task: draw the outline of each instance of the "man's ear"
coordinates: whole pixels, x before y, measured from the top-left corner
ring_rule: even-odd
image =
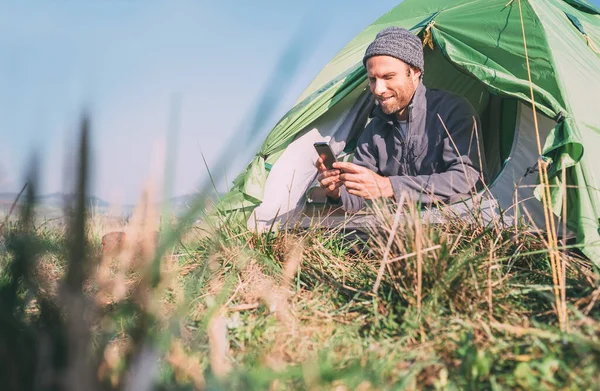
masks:
[[[416,67],[412,67],[410,68],[412,71],[412,76],[416,79],[418,80],[419,79],[422,77],[422,73],[420,69]]]

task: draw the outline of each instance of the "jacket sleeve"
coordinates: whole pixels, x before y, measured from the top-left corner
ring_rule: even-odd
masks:
[[[377,155],[373,146],[373,130],[377,119],[373,119],[365,128],[358,141],[354,157],[352,162],[360,166],[365,167],[374,172],[379,172],[376,164]],[[342,209],[349,213],[354,213],[360,211],[364,205],[364,198],[350,194],[347,190],[345,186],[340,187],[341,195]]]
[[[476,190],[477,186],[481,184],[483,169],[479,164],[485,162],[484,156],[479,156],[479,152],[483,155],[482,133],[479,118],[469,102],[462,98],[454,101],[446,113],[430,113],[434,116],[432,122],[443,132],[442,143],[442,162],[445,167],[441,172],[428,175],[406,176],[390,176],[395,198],[399,199],[403,193],[413,200],[419,200],[423,203],[448,202],[456,195],[466,195]],[[480,142],[479,149],[477,143],[478,138]],[[477,137],[475,133],[475,125],[477,129]]]

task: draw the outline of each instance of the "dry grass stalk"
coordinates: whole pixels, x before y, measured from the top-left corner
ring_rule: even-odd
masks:
[[[175,311],[180,308],[185,300],[184,290],[182,284],[179,283],[179,277],[182,273],[182,267],[179,265],[178,258],[174,256],[166,256],[160,266],[161,279],[156,291],[163,295],[169,292],[172,299],[168,300],[151,300],[150,303],[153,306],[152,313],[159,316],[163,322],[167,323]]]
[[[419,252],[417,251],[388,260],[387,263],[388,264],[408,259],[418,255],[420,252],[421,256],[425,253],[430,252],[428,251],[439,250],[441,247],[441,245],[435,245],[430,247],[423,249]]]
[[[556,310],[558,317],[561,331],[566,331],[567,327],[566,312],[563,312],[563,307],[566,309],[566,302],[564,306],[561,300],[563,296],[561,292],[567,288],[563,285],[562,270],[560,259],[560,255],[557,250],[558,244],[557,237],[557,233],[553,216],[553,211],[551,198],[549,181],[547,171],[547,163],[543,161],[540,156],[538,163],[540,174],[542,190],[542,199],[544,206],[547,233],[550,250],[549,252],[551,264],[555,298]]]
[[[561,269],[562,277],[561,281],[562,305],[563,318],[565,319],[565,331],[569,331],[569,327],[567,309],[566,275],[567,261],[567,257],[561,255]],[[562,183],[562,187],[561,191],[563,196],[562,199],[563,202],[562,207],[562,217],[563,229],[562,233],[565,237],[567,234],[567,198],[566,175],[566,169],[563,168],[561,178]],[[564,160],[562,166],[565,167]]]
[[[416,288],[417,306],[417,316],[421,316],[422,304],[422,291],[423,265],[422,243],[423,239],[422,228],[422,223],[421,219],[414,220],[415,226],[415,247],[417,267],[417,284]]]
[[[495,329],[513,334],[520,337],[521,336],[529,335],[551,340],[559,338],[559,335],[545,330],[529,327],[525,327],[496,322],[491,322],[490,326]]]
[[[116,233],[108,238],[110,251],[103,251],[101,262],[97,272],[96,279],[100,288],[96,298],[97,302],[102,305],[114,302],[119,302],[128,296],[132,287],[136,284],[139,277],[134,271],[139,270],[146,270],[154,256],[156,247],[158,224],[158,217],[155,209],[152,191],[146,190],[129,223],[122,234]]]
[[[259,308],[260,304],[259,302],[253,302],[255,303],[242,304],[230,307],[227,308],[229,312],[244,311],[251,310]]]
[[[489,249],[487,282],[488,286],[487,285],[488,307],[488,315],[490,319],[493,319],[493,289],[492,272],[495,267],[496,261],[495,263],[496,243],[497,242],[493,242]]]
[[[103,354],[103,359],[98,369],[98,379],[102,380],[108,378],[113,387],[117,387],[121,380],[120,366],[126,355],[131,348],[131,340],[127,338],[119,338],[110,342],[105,348]]]
[[[279,323],[279,327],[280,331],[276,334],[272,349],[264,356],[265,363],[272,369],[276,371],[281,371],[286,367],[290,356],[287,351],[288,347],[292,344],[295,348],[299,348],[306,336],[307,327],[303,327],[298,334],[297,319],[290,307],[290,299],[293,293],[293,282],[298,272],[303,259],[303,255],[306,244],[306,237],[297,238],[292,234],[286,233],[283,238],[283,248],[285,260],[284,259],[283,271],[280,283],[275,286],[271,280],[265,280],[261,288],[261,298],[275,315]]]
[[[292,286],[293,280],[300,266],[304,249],[304,239],[290,244],[285,243],[286,249],[286,258],[284,262],[283,272],[281,281],[279,285],[274,285],[271,280],[265,280],[261,288],[261,297],[267,304],[271,312],[274,312],[278,320],[288,327],[291,327],[291,331],[295,330],[295,326],[294,317],[290,311],[288,301],[292,293]]]
[[[176,380],[180,383],[184,383],[191,379],[195,389],[200,390],[206,389],[206,382],[203,376],[203,366],[200,359],[198,357],[189,355],[185,350],[183,343],[180,339],[176,339],[171,342],[171,348],[168,355],[167,360],[174,370]]]
[[[488,284],[488,315],[491,320],[493,317],[493,291],[492,272],[495,267],[495,243],[490,247],[487,282]],[[475,135],[478,154],[481,180],[486,193],[491,194],[484,177],[483,168],[482,156],[480,146],[480,139],[479,139],[477,123],[475,117],[473,117],[473,130]],[[492,220],[496,232],[499,238],[501,234],[501,230],[498,223],[495,211],[492,208]]]
[[[404,205],[404,199],[406,195],[402,194],[397,206],[396,212],[394,216],[394,220],[391,231],[388,238],[383,257],[381,264],[378,271],[377,276],[375,283],[373,287],[373,293],[376,295],[382,280],[385,266],[386,265],[391,247],[394,242],[395,235],[397,230]]]
[[[305,246],[304,239],[294,242],[289,248],[284,266],[283,275],[281,284],[283,288],[291,289],[292,287],[293,281],[301,265],[304,248]]]
[[[29,183],[25,183],[25,184],[13,202],[7,214],[6,215],[4,220],[0,226],[0,234],[2,233],[6,225],[16,206],[17,205],[20,198],[26,189]]]
[[[223,378],[231,371],[232,367],[229,358],[229,344],[227,338],[227,322],[225,317],[222,314],[218,313],[210,320],[208,327],[208,334],[210,350],[210,363],[212,371],[218,378]]]
[[[550,253],[551,264],[557,315],[559,320],[561,331],[567,331],[567,322],[566,305],[563,305],[561,291],[566,289],[562,275],[562,268],[559,262],[560,257],[558,253],[557,233],[553,217],[552,219],[553,211],[550,190],[550,186],[547,169],[547,165],[542,158],[542,150],[538,124],[536,107],[529,59],[521,1],[518,2],[526,64],[529,82],[532,107],[538,154],[538,170],[542,192],[542,200],[544,207],[544,214]]]

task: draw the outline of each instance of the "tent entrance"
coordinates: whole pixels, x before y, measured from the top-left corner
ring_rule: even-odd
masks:
[[[534,190],[539,182],[536,166],[538,154],[532,107],[514,98],[491,93],[488,87],[471,75],[460,70],[443,55],[437,46],[434,50],[425,49],[425,63],[424,84],[430,88],[438,88],[453,92],[468,99],[478,113],[481,121],[483,144],[486,163],[487,185],[491,194],[498,202],[499,207],[509,219],[522,217],[530,225],[541,228],[545,226],[543,206],[534,196]],[[556,122],[537,111],[538,127],[542,145],[552,129],[556,126]],[[557,223],[557,227],[563,226]]]
[[[532,216],[534,226],[543,227],[543,210],[540,203],[533,196],[533,190],[537,182],[537,172],[525,176],[527,169],[537,162],[537,149],[531,108],[513,98],[491,94],[487,87],[476,78],[460,70],[447,60],[437,48],[434,50],[425,49],[425,64],[424,83],[427,87],[443,89],[463,96],[469,100],[479,114],[482,128],[480,134],[486,161],[487,183],[489,190],[502,210],[506,210],[510,216]],[[283,222],[294,222],[301,218],[325,213],[325,195],[316,182],[314,142],[321,141],[329,142],[337,156],[351,162],[356,140],[369,120],[368,115],[375,104],[365,82],[298,134],[271,168],[265,186],[263,203],[254,210],[248,227],[270,226],[274,218]],[[544,141],[549,132],[555,126],[555,122],[538,114],[539,128]],[[519,207],[514,207],[515,201]]]

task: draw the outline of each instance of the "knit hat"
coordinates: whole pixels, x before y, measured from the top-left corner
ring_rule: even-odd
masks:
[[[367,48],[363,59],[363,63],[365,67],[368,59],[374,56],[385,55],[394,57],[403,61],[409,65],[419,68],[423,73],[424,69],[424,64],[422,43],[418,37],[409,31],[403,28],[393,26],[384,29],[378,33],[375,39]]]

